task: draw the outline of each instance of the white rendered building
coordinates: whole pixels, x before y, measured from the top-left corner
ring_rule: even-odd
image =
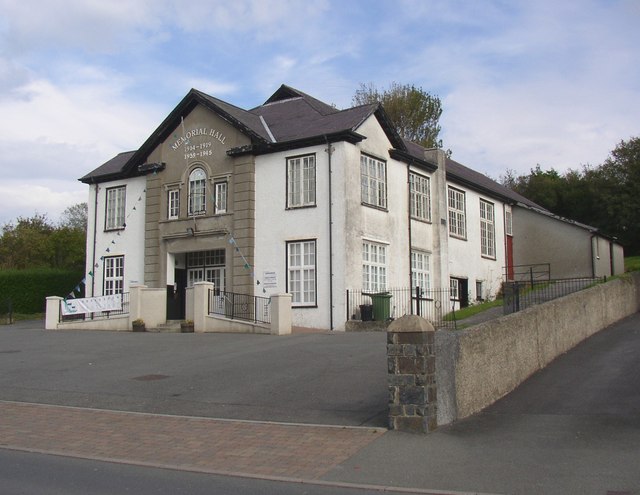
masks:
[[[90,186],[87,268],[87,296],[126,292],[133,283],[167,289],[167,320],[185,318],[185,288],[199,281],[212,281],[218,289],[259,296],[288,292],[292,295],[294,326],[341,330],[354,314],[347,314],[346,290],[361,290],[374,293],[397,287],[450,288],[457,307],[497,296],[507,267],[528,262],[517,258],[518,235],[524,235],[526,224],[513,229],[516,208],[547,217],[547,211],[481,174],[447,158],[442,150],[428,150],[400,138],[380,105],[374,104],[339,110],[284,84],[262,105],[247,111],[192,89],[137,151],[122,153],[79,180]]]

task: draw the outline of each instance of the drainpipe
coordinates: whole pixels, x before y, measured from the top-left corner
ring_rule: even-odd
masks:
[[[596,234],[592,234],[590,238],[591,250],[591,258],[592,278],[595,278],[596,274],[596,262],[594,248],[594,238],[596,238]]]
[[[94,183],[95,187],[94,213],[93,238],[93,246],[92,259],[91,272],[93,272],[91,287],[91,297],[95,297],[95,273],[96,255],[97,233],[97,217],[98,199],[98,195],[99,187],[97,183]]]
[[[408,270],[409,278],[409,286],[411,290],[413,289],[412,284],[411,254],[412,242],[412,232],[411,209],[411,179],[410,164],[407,164],[407,170],[408,204],[407,214],[408,222],[408,240],[409,262],[409,272]],[[419,302],[416,303],[419,304]]]
[[[325,150],[328,154],[328,179],[329,201],[328,205],[329,227],[329,285],[330,307],[330,330],[334,330],[333,291],[333,244],[332,227],[333,223],[332,212],[332,146],[325,134],[325,140],[327,144],[327,149]]]

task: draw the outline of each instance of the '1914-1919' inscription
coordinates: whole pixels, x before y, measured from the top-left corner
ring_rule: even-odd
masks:
[[[214,129],[210,129],[206,128],[198,128],[189,130],[182,136],[177,138],[171,146],[172,150],[177,151],[184,143],[185,158],[193,158],[213,155],[213,143],[211,140],[193,145],[190,140],[195,137],[213,138],[222,144],[225,145],[226,136],[219,131]]]

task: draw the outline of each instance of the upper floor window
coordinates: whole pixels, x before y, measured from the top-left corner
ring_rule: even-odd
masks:
[[[386,290],[387,280],[387,246],[382,244],[375,243],[364,241],[363,244],[363,290],[372,292],[376,292]]]
[[[382,161],[363,154],[361,156],[361,199],[364,204],[386,209],[387,205],[386,163]]]
[[[170,189],[168,192],[168,219],[175,219],[179,218],[180,206],[180,193],[179,189]]]
[[[448,202],[449,224],[449,233],[453,236],[462,238],[466,238],[466,216],[465,193],[462,191],[449,187],[448,190]]]
[[[214,187],[214,213],[218,214],[227,213],[228,189],[228,184],[225,180],[220,182],[215,182]]]
[[[202,168],[196,168],[189,174],[189,202],[188,215],[200,215],[206,213],[206,174]]]
[[[410,200],[411,216],[420,220],[431,221],[430,185],[430,179],[424,176],[412,173],[410,175]]]
[[[315,155],[287,158],[287,207],[291,208],[307,206],[314,206],[316,203],[316,166]]]
[[[105,228],[106,230],[121,229],[125,227],[125,214],[126,192],[125,186],[110,188],[106,190],[106,207]]]
[[[495,258],[496,254],[495,249],[495,235],[494,212],[494,205],[491,203],[481,199],[480,202],[480,216],[481,238],[481,255],[488,257]]]
[[[505,212],[505,234],[511,236],[513,235],[513,220],[512,211],[510,207],[506,207]]]
[[[104,282],[103,295],[111,295],[124,293],[124,256],[104,257]]]

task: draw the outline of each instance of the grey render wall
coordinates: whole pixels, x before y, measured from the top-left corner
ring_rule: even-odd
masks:
[[[511,391],[532,374],[543,368],[554,359],[591,335],[623,318],[640,310],[640,273],[634,273],[555,300],[460,331],[439,330],[436,334],[436,381],[438,385],[438,424],[446,424],[469,416],[483,409]]]
[[[513,239],[514,261],[515,265],[525,265],[543,263],[551,263],[551,278],[592,277],[593,273],[591,233],[586,229],[534,211],[526,208],[515,206],[513,210]]]

